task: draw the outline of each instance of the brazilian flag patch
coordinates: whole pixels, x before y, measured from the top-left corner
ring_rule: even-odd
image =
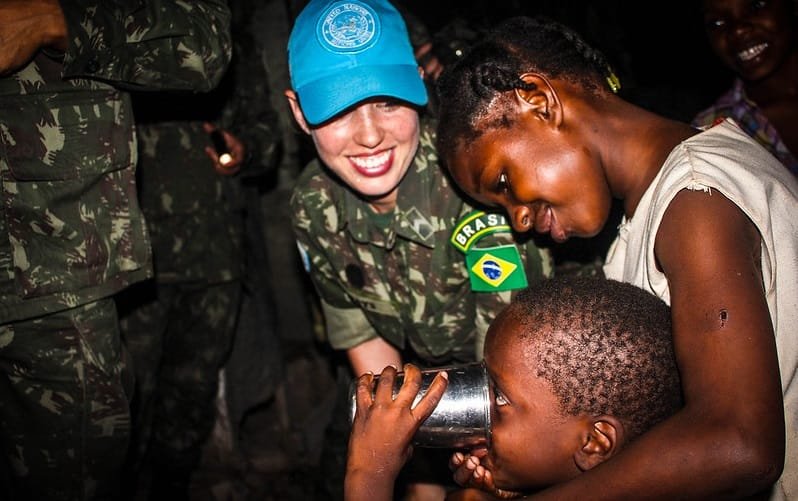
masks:
[[[471,248],[466,253],[466,264],[469,274],[472,290],[480,292],[492,292],[512,290],[527,287],[527,281],[524,269],[517,247],[511,244],[487,248]]]

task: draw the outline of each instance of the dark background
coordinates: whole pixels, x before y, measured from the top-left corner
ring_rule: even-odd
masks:
[[[712,103],[731,83],[731,75],[715,58],[705,39],[699,0],[673,0],[666,2],[653,2],[629,0],[549,0],[527,1],[516,0],[460,1],[404,0],[406,7],[426,23],[433,35],[445,33],[449,39],[458,35],[455,19],[477,33],[504,18],[515,15],[546,15],[575,28],[592,45],[602,50],[615,67],[620,76],[626,98],[664,115],[688,121],[694,114]]]

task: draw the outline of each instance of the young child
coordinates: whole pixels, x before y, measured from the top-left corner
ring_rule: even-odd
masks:
[[[642,433],[675,412],[682,405],[679,378],[672,346],[670,310],[662,300],[632,285],[600,278],[566,275],[541,282],[521,292],[497,317],[487,333],[484,362],[492,381],[491,437],[489,447],[468,455],[456,454],[455,465],[470,473],[472,483],[501,497],[521,494],[573,478],[607,460]],[[415,431],[437,404],[446,387],[445,372],[438,375],[416,407],[410,408],[420,386],[420,373],[415,366],[405,365],[405,382],[394,401],[390,397],[396,370],[390,366],[383,371],[373,400],[370,390],[373,377],[370,373],[358,379],[357,408],[350,440],[345,499],[391,499],[392,479],[410,453],[409,445]]]
[[[293,227],[302,257],[319,297],[329,343],[334,349],[345,351],[355,376],[410,361],[425,367],[479,360],[488,323],[509,302],[511,292],[551,274],[551,258],[531,241],[517,243],[502,214],[481,215],[456,192],[440,166],[434,146],[434,124],[420,114],[428,96],[401,15],[387,0],[312,0],[300,13],[289,36],[288,59],[292,88],[285,93],[297,124],[312,137],[318,156],[301,174],[292,192],[291,209]]]
[[[772,492],[774,499],[798,496],[798,262],[798,182],[781,164],[730,120],[701,131],[643,110],[615,95],[619,83],[602,56],[568,28],[550,21],[516,17],[502,24],[439,78],[440,109],[439,150],[459,187],[478,201],[505,209],[516,231],[549,233],[556,241],[595,235],[605,224],[613,197],[622,200],[625,215],[604,266],[606,277],[638,285],[664,299],[672,308],[674,343],[685,395],[685,407],[601,467],[541,493],[541,498],[669,499],[687,497],[747,496],[770,488],[785,470]]]
[[[794,175],[798,176],[798,99],[796,95],[798,88],[798,2],[791,0],[752,1],[748,0],[702,0],[707,39],[713,50],[723,64],[735,73],[735,78],[731,88],[710,107],[700,112],[692,121],[695,126],[708,126],[723,117],[732,118],[747,132],[776,156]]]

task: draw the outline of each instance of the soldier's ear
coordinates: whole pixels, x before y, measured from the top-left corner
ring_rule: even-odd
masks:
[[[300,127],[306,134],[310,134],[311,132],[310,128],[304,116],[296,94],[292,89],[287,89],[284,94],[288,101],[291,110],[295,120]]]

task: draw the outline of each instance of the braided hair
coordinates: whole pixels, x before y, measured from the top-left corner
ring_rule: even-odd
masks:
[[[535,85],[524,81],[519,77],[524,73],[533,72],[579,84],[587,89],[599,93],[608,88],[616,93],[620,86],[618,79],[602,53],[588,45],[576,32],[561,24],[543,17],[532,18],[521,16],[508,19],[494,28],[463,57],[451,66],[446,68],[436,84],[439,103],[438,147],[444,157],[453,152],[460,144],[469,144],[479,137],[481,128],[508,127],[513,119],[502,105],[510,99],[510,90],[534,90]]]
[[[522,291],[502,313],[521,326],[520,340],[524,355],[536,368],[536,376],[549,382],[565,414],[614,415],[626,424],[630,441],[674,413],[683,405],[680,381],[672,341],[670,308],[658,297],[633,285],[600,277],[563,275],[537,283]]]

